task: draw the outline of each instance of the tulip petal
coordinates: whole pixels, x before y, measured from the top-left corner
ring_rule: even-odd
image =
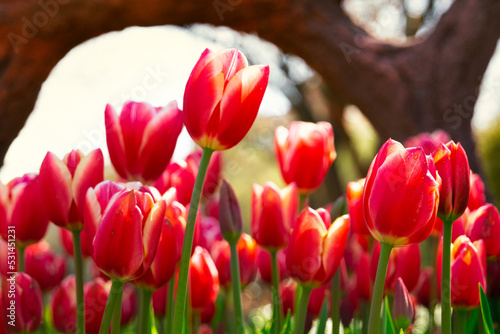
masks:
[[[224,75],[225,79],[225,83],[229,82],[234,76],[238,72],[248,66],[247,58],[237,49],[225,49],[217,52],[216,51],[216,55],[220,60],[223,66],[222,71]]]
[[[129,101],[123,107],[119,118],[123,139],[127,168],[129,175],[133,177],[137,175],[140,175],[139,164],[140,159],[139,152],[145,129],[147,125],[156,114],[156,110],[150,105],[146,103],[133,102]]]
[[[105,115],[106,137],[107,145],[111,161],[115,170],[121,177],[126,178],[128,177],[127,169],[127,165],[125,155],[125,150],[124,141],[120,124],[118,116],[112,106],[108,104],[105,110]]]
[[[223,65],[218,57],[210,50],[206,49],[194,67],[187,82],[184,94],[183,105],[183,119],[190,136],[196,141],[205,135],[207,125],[212,116],[212,113],[221,100],[224,88],[224,82]]]
[[[238,72],[228,83],[225,89],[221,102],[221,108],[220,122],[217,136],[217,140],[220,145],[220,149],[228,149],[240,142],[249,130],[254,122],[256,117],[269,80],[269,66],[250,66]]]
[[[134,278],[133,276],[140,268],[142,264],[144,255],[144,248],[142,236],[142,215],[139,209],[135,205],[135,200],[134,191],[124,191],[117,196],[109,205],[103,216],[93,241],[94,259],[99,268],[109,276],[113,278],[117,278],[121,280],[129,280]]]
[[[150,211],[146,221],[144,225],[143,231],[144,249],[144,267],[146,271],[155,257],[157,250],[160,237],[166,209],[166,205],[163,200],[159,200],[153,207]]]
[[[89,153],[88,155],[84,156],[76,168],[73,179],[72,186],[72,193],[81,216],[83,217],[83,210],[85,198],[88,189],[95,186],[104,179],[104,160],[102,152],[99,148]]]
[[[181,110],[177,108],[177,103],[174,101],[158,112],[146,126],[141,146],[139,152],[140,160],[138,161],[140,174],[144,180],[155,180],[160,176],[167,166],[173,154],[179,134],[180,134],[183,126]]]
[[[47,215],[52,222],[61,227],[65,227],[68,222],[68,217],[73,198],[72,199],[71,187],[72,179],[71,174],[65,164],[52,153],[48,152],[41,165],[39,174],[40,188],[42,199]]]

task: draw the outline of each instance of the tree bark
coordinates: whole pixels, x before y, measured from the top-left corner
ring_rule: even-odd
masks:
[[[199,1],[147,0],[3,0],[0,7],[0,57],[0,165],[10,144],[20,131],[33,108],[40,88],[52,69],[65,54],[80,43],[104,33],[123,29],[130,26],[183,25],[202,23],[227,26],[240,31],[254,33],[275,44],[285,52],[298,55],[322,76],[335,95],[358,106],[371,122],[383,139],[390,137],[400,140],[419,132],[442,128],[449,132],[454,139],[461,142],[471,157],[471,169],[478,170],[470,123],[481,80],[500,36],[500,2],[496,0],[456,0],[427,38],[408,45],[395,46],[377,41],[356,25],[342,10],[338,1],[320,0],[221,0]]]

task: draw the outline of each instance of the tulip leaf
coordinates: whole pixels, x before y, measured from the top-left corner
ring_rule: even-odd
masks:
[[[475,308],[469,312],[469,316],[467,320],[466,329],[466,334],[474,334],[477,332],[479,321],[479,315],[480,313],[479,308]]]
[[[479,282],[480,298],[480,305],[483,323],[484,323],[484,330],[486,334],[494,334],[493,323],[487,298],[482,287],[480,283]]]
[[[389,305],[388,298],[386,297],[384,301],[382,319],[382,333],[389,334],[396,334],[396,332]]]
[[[280,332],[280,334],[291,334],[293,333],[292,318],[291,313],[289,310],[285,319],[284,318],[284,323],[282,328]]]
[[[326,328],[326,324],[329,317],[328,310],[328,300],[326,297],[323,302],[323,303],[316,332],[317,334],[321,334],[325,333]]]

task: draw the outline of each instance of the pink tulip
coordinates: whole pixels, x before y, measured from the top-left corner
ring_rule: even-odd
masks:
[[[107,105],[105,111],[106,135],[108,148],[112,164],[120,176],[128,180],[153,181],[159,177],[165,169],[173,154],[178,137],[182,129],[182,115],[175,101],[164,107],[153,107],[146,103],[128,101],[123,107],[119,117],[111,105]]]
[[[65,278],[66,266],[65,261],[63,257],[53,252],[49,244],[44,241],[26,247],[25,258],[26,256],[25,269],[26,273],[36,280],[39,284],[42,291],[46,292],[59,284]]]
[[[488,257],[497,257],[500,253],[500,214],[497,208],[492,204],[485,204],[474,211],[470,214],[467,226],[467,235],[472,242],[482,239],[486,248],[486,253]]]

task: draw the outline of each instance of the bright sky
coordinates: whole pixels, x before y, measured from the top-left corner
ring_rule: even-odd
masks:
[[[107,103],[112,104],[118,111],[126,100],[145,101],[155,106],[165,105],[175,99],[181,108],[185,84],[193,66],[205,48],[220,49],[220,47],[177,27],[134,28],[120,32],[110,33],[87,42],[74,49],[58,64],[42,87],[35,109],[18,137],[11,146],[6,156],[4,165],[0,171],[0,180],[5,183],[15,177],[28,172],[38,172],[40,164],[48,150],[62,157],[72,149],[78,148],[85,152],[100,147],[107,157],[104,127],[104,110]],[[474,125],[479,128],[483,127],[499,116],[500,108],[500,56],[497,52],[485,77],[483,92],[478,102]],[[290,105],[287,99],[276,89],[268,87],[261,109],[262,114],[279,115],[288,111]],[[179,140],[174,158],[182,158],[194,147],[188,135],[184,130]]]

